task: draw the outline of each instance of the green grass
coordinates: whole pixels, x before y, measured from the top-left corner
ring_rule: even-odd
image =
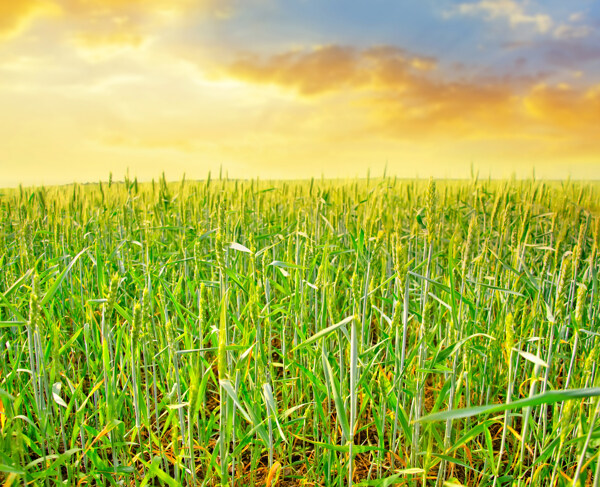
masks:
[[[283,182],[229,181],[122,183],[3,190],[0,199],[0,427],[0,480],[6,485],[344,485],[600,485],[599,358],[600,186],[592,183],[525,181],[403,181],[389,178],[376,180]]]

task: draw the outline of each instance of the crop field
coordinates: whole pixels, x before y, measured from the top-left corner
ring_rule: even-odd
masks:
[[[501,486],[600,485],[600,285],[600,186],[595,183],[527,181],[427,181],[392,179],[284,182],[217,180],[167,182],[163,179],[139,185],[136,180],[60,187],[4,189],[0,197],[0,479],[5,486],[46,485],[363,486]]]

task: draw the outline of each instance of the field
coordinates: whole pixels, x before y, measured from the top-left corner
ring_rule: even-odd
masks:
[[[214,180],[168,183],[163,178],[151,184],[134,180],[62,187],[5,189],[0,197],[0,478],[4,485],[203,485],[207,486],[426,485],[600,485],[599,356],[600,186],[592,183],[527,181],[406,181],[394,179],[284,182]]]

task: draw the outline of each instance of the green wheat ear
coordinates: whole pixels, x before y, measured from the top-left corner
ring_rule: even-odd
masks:
[[[583,284],[579,284],[577,292],[576,300],[575,315],[575,319],[579,327],[584,323],[582,321],[585,308],[585,302],[587,291],[587,287]]]
[[[431,243],[435,238],[436,228],[438,223],[437,218],[437,198],[436,183],[434,179],[430,178],[427,190],[426,201],[426,222],[428,243]]]
[[[120,279],[119,275],[115,273],[112,277],[110,283],[108,291],[106,298],[107,300],[106,305],[106,309],[108,316],[112,312],[114,308],[116,303],[117,295]]]
[[[504,349],[505,359],[508,365],[513,349],[515,345],[515,325],[512,313],[507,313],[505,320],[505,334]]]
[[[40,302],[40,280],[39,276],[36,272],[33,277],[32,284],[32,288],[30,296],[29,311],[29,324],[34,328],[39,325],[39,320],[41,311]]]

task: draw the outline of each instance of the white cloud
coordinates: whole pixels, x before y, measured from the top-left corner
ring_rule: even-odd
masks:
[[[585,15],[581,12],[575,12],[569,16],[569,20],[572,22],[577,22],[583,20],[584,16]]]
[[[572,39],[583,38],[589,36],[593,31],[592,27],[585,25],[574,25],[562,24],[557,26],[553,33],[554,37],[558,39]]]
[[[469,3],[461,3],[450,12],[450,15],[455,14],[477,16],[482,16],[487,21],[503,20],[508,22],[511,27],[526,26],[535,28],[538,32],[543,33],[547,32],[552,28],[554,23],[552,19],[549,15],[541,13],[527,13],[523,5],[512,0],[480,0],[479,2]]]

